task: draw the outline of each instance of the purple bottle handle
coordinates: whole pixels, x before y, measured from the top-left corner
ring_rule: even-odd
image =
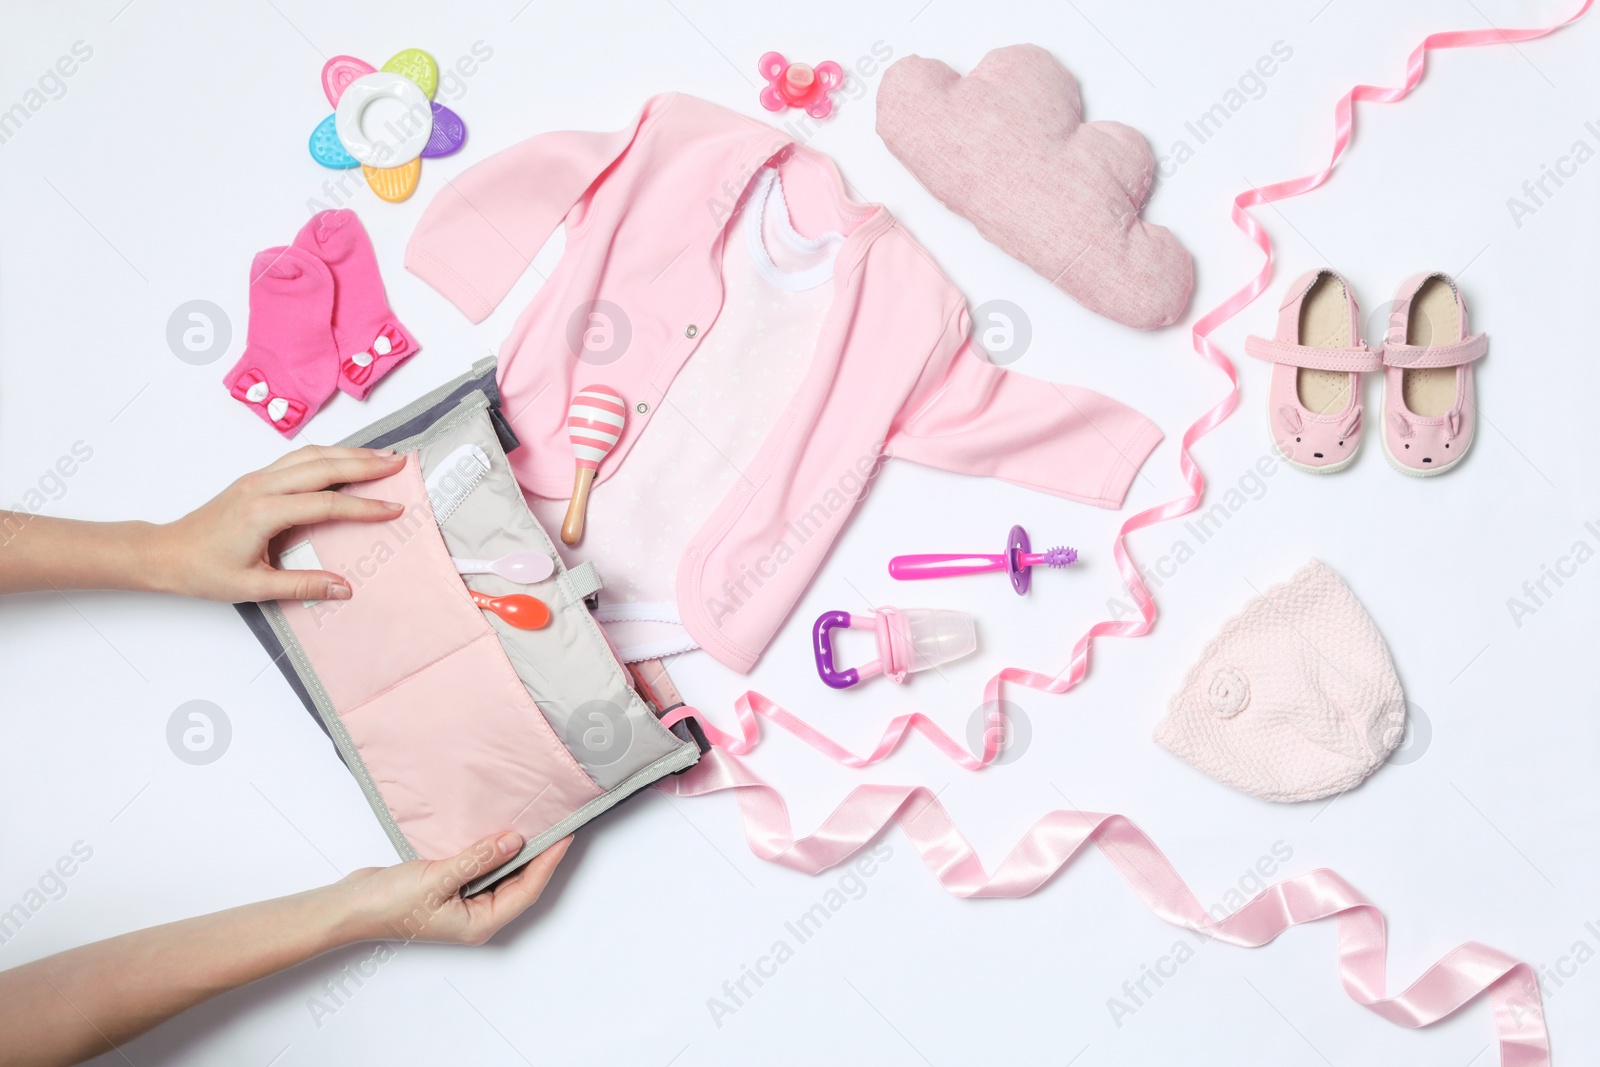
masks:
[[[813,650],[818,672],[825,684],[834,689],[842,689],[853,687],[861,680],[859,671],[855,668],[837,670],[834,665],[834,655],[831,640],[831,631],[838,627],[850,627],[852,623],[850,613],[842,611],[831,611],[823,614],[816,620],[813,630]]]

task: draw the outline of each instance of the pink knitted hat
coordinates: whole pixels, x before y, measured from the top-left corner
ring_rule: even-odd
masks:
[[[1391,658],[1374,623],[1345,583],[1323,563],[1313,559],[1288,582],[1271,588],[1225,625],[1189,672],[1154,735],[1159,744],[1220,782],[1264,799],[1286,802],[1318,799],[1355,787],[1382,764],[1403,738],[1406,704]]]

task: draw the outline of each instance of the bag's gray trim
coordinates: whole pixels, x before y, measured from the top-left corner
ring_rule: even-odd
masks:
[[[566,569],[574,593],[578,600],[585,600],[603,588],[603,582],[592,562],[584,561]]]
[[[416,434],[396,434],[405,429],[407,424],[437,407],[458,392],[463,396],[482,391],[497,407],[499,399],[498,387],[495,375],[496,361],[492,355],[476,361],[468,372],[433,390],[407,405],[337,443],[343,447],[394,447],[394,441],[403,440]],[[502,448],[507,452],[518,446],[514,436],[509,444],[502,439]],[[500,430],[504,423],[497,423],[496,429]]]
[[[295,672],[304,683],[324,728],[328,732],[345,764],[354,776],[387,835],[404,861],[420,858],[398,825],[324,688],[318,675],[275,601],[261,604],[263,616],[274,632]]]

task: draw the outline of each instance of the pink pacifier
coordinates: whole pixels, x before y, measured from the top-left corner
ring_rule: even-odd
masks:
[[[776,112],[791,108],[804,109],[812,118],[823,119],[831,114],[834,104],[828,92],[841,87],[845,75],[839,64],[829,61],[812,66],[801,63],[789,63],[779,52],[768,52],[759,59],[758,68],[768,84],[760,93],[760,102],[768,110]]]
[[[842,611],[827,612],[817,619],[813,631],[813,649],[818,671],[825,684],[836,689],[849,688],[868,678],[881,674],[901,684],[908,674],[955,660],[974,651],[977,643],[974,619],[966,613],[939,609],[897,609],[884,606],[873,613],[857,615]],[[876,631],[879,659],[858,667],[842,669],[835,668],[831,631],[840,626]]]

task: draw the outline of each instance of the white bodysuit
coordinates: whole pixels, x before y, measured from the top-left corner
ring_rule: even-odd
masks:
[[[724,309],[672,383],[620,471],[592,489],[583,540],[576,547],[559,546],[569,564],[588,559],[597,569],[605,586],[596,616],[625,663],[691,650],[697,646],[679,621],[676,594],[676,569],[690,539],[742,477],[804,377],[833,294],[833,264],[844,236],[833,232],[809,239],[794,230],[776,170],[765,168],[753,179],[750,194],[729,221],[722,262]],[[531,508],[549,531],[560,527],[567,502],[529,498]]]

